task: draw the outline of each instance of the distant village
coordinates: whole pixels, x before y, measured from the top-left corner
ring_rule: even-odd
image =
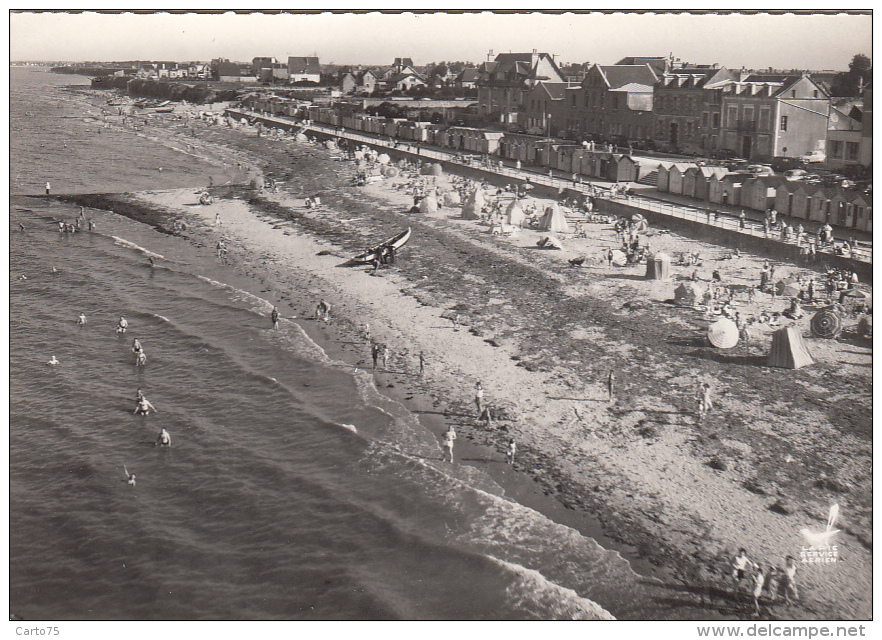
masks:
[[[269,95],[339,106],[345,114],[362,109],[374,115],[453,124],[581,142],[622,145],[630,149],[722,159],[739,158],[751,162],[776,163],[776,171],[813,165],[858,179],[868,177],[872,158],[872,96],[871,67],[866,56],[856,55],[848,71],[731,70],[717,64],[691,64],[672,56],[626,57],[613,64],[557,64],[555,54],[534,52],[489,54],[482,64],[464,62],[415,65],[410,57],[395,58],[388,67],[322,65],[316,56],[290,56],[286,61],[266,56],[243,63],[220,58],[207,62],[158,61],[95,65],[89,75],[122,76],[147,80],[187,82],[206,81],[241,87],[240,96]],[[67,65],[67,69],[83,69],[84,65]]]

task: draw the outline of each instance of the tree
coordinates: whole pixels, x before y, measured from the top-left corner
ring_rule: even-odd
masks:
[[[862,87],[869,83],[872,79],[872,64],[870,59],[866,56],[862,54],[856,54],[849,65],[849,71],[837,74],[834,78],[831,85],[831,92],[833,96],[842,97],[856,97],[860,95]]]

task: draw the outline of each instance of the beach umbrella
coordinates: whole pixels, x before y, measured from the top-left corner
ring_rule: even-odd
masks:
[[[799,295],[800,289],[798,281],[792,278],[786,278],[778,281],[775,286],[777,295],[783,297],[795,297]]]
[[[396,167],[390,166],[384,168],[382,172],[385,177],[389,178],[393,178],[399,176],[399,171]]]
[[[522,185],[522,189],[525,190],[531,190],[535,187],[529,182],[526,182],[526,183]]]
[[[559,239],[552,235],[547,236],[542,238],[537,244],[541,248],[561,250],[563,248],[561,243]]]
[[[642,214],[636,213],[631,216],[631,221],[635,223],[643,221],[646,221],[646,219]]]
[[[830,339],[835,338],[841,334],[843,327],[842,317],[839,311],[834,307],[824,307],[814,314],[810,322],[811,334],[816,337]]]
[[[627,263],[627,255],[623,252],[619,250],[612,250],[612,263],[617,266],[625,266]]]
[[[377,158],[377,162],[384,165],[389,164],[390,160],[391,160],[388,154],[382,153],[384,154],[380,154]]]
[[[739,338],[739,331],[735,322],[727,318],[721,318],[709,326],[708,331],[708,338],[711,344],[715,347],[723,349],[728,349],[737,345]]]
[[[864,305],[871,309],[872,305],[872,295],[868,292],[857,289],[850,289],[840,293],[839,301],[844,307],[849,308],[859,305]]]

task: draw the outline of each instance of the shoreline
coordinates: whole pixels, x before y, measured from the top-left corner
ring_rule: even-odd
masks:
[[[627,485],[634,486],[633,473],[624,468],[613,465],[594,473],[581,468],[586,463],[574,464],[571,456],[565,456],[563,451],[558,452],[570,459],[563,462],[569,463],[569,470],[561,470],[558,463],[549,452],[555,450],[547,437],[526,429],[525,424],[538,416],[539,406],[518,407],[517,413],[525,415],[506,422],[525,439],[524,450],[526,460],[535,460],[535,466],[531,467],[532,474],[544,492],[557,495],[556,500],[576,510],[598,511],[600,520],[608,530],[623,532],[632,531],[630,537],[635,538],[633,531],[646,531],[636,535],[638,554],[656,561],[663,565],[680,564],[680,558],[688,558],[691,554],[677,550],[676,545],[684,535],[663,541],[661,546],[669,549],[660,548],[656,546],[660,540],[654,536],[654,532],[643,525],[651,523],[652,518],[646,518],[654,509],[648,510],[637,503],[628,507],[627,494],[608,495],[616,492],[611,489],[615,482],[606,481],[603,486],[594,484],[599,476],[606,474],[615,474],[615,478],[630,478]],[[498,376],[503,375],[520,377],[531,386],[539,385],[560,391],[570,388],[581,392],[586,391],[585,386],[575,386],[571,378],[569,385],[539,380],[543,375],[553,370],[567,368],[559,363],[550,367],[546,372],[542,368],[549,366],[539,362],[531,362],[527,359],[527,364],[535,365],[532,370],[513,364],[511,358],[520,354],[519,338],[508,334],[503,330],[496,332],[487,331],[481,322],[477,322],[471,327],[480,333],[461,331],[459,338],[465,338],[466,351],[480,351],[482,356],[490,362],[500,365],[499,369],[490,369]],[[522,256],[530,251],[525,244],[516,250],[502,241],[496,239],[478,235],[481,231],[476,231],[473,223],[469,225],[448,218],[445,216],[420,218],[420,223],[425,224],[426,230],[440,234],[450,233],[457,235],[457,247],[468,251],[480,252],[482,257],[484,253],[494,256],[517,252],[515,263],[534,268],[530,273],[534,274],[538,273],[561,286],[580,289],[576,294],[584,296],[588,294],[599,295],[600,291],[593,291],[590,283],[579,282],[566,284],[567,276],[561,273],[547,260],[545,255],[535,260],[533,265],[523,264],[527,260]],[[443,313],[445,299],[451,298],[451,293],[442,291],[425,291],[413,282],[413,278],[419,278],[418,274],[408,274],[412,261],[419,259],[405,254],[408,264],[399,271],[397,266],[394,278],[388,273],[377,279],[385,281],[394,280],[394,288],[406,291],[397,295],[418,299],[416,307],[430,308]],[[590,410],[582,410],[589,422],[600,425],[599,434],[595,434],[594,438],[600,441],[590,443],[597,445],[597,449],[613,452],[619,446],[632,446],[620,437],[606,432],[609,427],[618,420],[637,425],[642,419],[613,414],[612,417]],[[437,402],[445,402],[448,408],[443,411],[448,414],[458,410],[458,406],[468,405],[470,383],[463,384],[449,376],[438,380],[438,388],[427,393]],[[372,212],[384,219],[381,221],[388,225],[392,221],[404,219],[402,214],[394,212],[396,206],[400,212],[400,193],[384,193],[382,187],[372,188],[358,192],[359,199],[385,203],[391,210],[387,213]],[[419,339],[426,339],[437,355],[430,355],[430,362],[445,359],[443,339],[440,344],[429,336],[423,336],[419,330],[410,330],[411,335],[402,334],[402,340],[408,344],[423,346]],[[354,240],[350,239],[359,235],[361,229],[344,229],[332,239],[334,243],[331,250],[346,251],[352,248],[346,245]],[[286,202],[276,202],[272,199],[261,199],[273,204],[266,208],[264,202],[258,202],[256,206],[264,210],[264,215],[277,216],[296,207],[296,203]],[[678,459],[672,454],[679,453],[679,445],[683,445],[687,451],[690,445],[689,438],[682,438],[680,434],[663,433],[671,442],[667,444],[666,448],[672,460]],[[497,453],[501,452],[498,440],[489,434],[475,428],[471,436],[480,445],[494,448]],[[502,395],[504,391],[503,386],[512,386],[510,379],[487,387],[493,402],[496,394]],[[479,270],[476,274],[478,280],[473,283],[479,286],[489,286],[490,291],[494,288],[492,282],[485,284],[493,279],[483,278],[484,270]],[[573,403],[566,407],[554,408],[554,418],[559,420],[563,415],[571,410]],[[559,429],[557,437],[571,439],[572,425],[565,425],[564,429]],[[693,469],[694,475],[706,477],[700,483],[715,482],[707,479],[707,473],[699,464]],[[354,327],[359,326],[359,318],[365,312],[356,309],[346,311],[352,314]],[[305,155],[318,155],[318,161],[325,162],[329,153],[320,150],[318,154],[306,153]],[[797,610],[786,610],[789,615],[801,617],[810,612]],[[694,607],[702,612],[719,614],[717,608],[701,609],[696,602]],[[462,356],[471,354],[458,354],[456,365],[460,367],[467,367],[468,363],[462,361]],[[309,151],[311,145],[295,145],[294,151]],[[670,424],[660,423],[654,427],[658,430],[671,429]],[[707,557],[698,559],[695,563],[700,566],[707,566]],[[155,201],[160,198],[164,192],[156,191],[151,198]],[[636,411],[643,412],[642,420],[648,419],[645,408],[638,407]],[[465,401],[459,402],[441,399],[441,398],[459,397]],[[604,440],[618,438],[614,446],[608,445]],[[315,225],[306,227],[307,233],[316,233]],[[622,384],[625,389],[634,381],[623,379]],[[602,456],[595,452],[592,464],[597,463]],[[699,530],[693,527],[693,534],[686,533],[685,538],[693,537]],[[491,291],[485,298],[494,299],[499,296]],[[666,520],[663,509],[661,509],[662,516],[656,513],[657,519]],[[817,516],[809,519],[809,523],[815,522],[824,517]],[[475,371],[466,369],[465,373],[474,377]],[[651,488],[648,493],[645,489],[643,499],[652,494]],[[261,268],[252,264],[247,268],[257,270]],[[773,519],[781,517],[769,514],[766,519]],[[242,132],[230,132],[231,136],[236,135],[242,136]],[[490,345],[488,339],[500,345],[499,347]],[[587,389],[591,395],[597,395],[596,390]],[[800,512],[801,521],[805,522],[805,513]],[[676,402],[667,409],[678,409]],[[554,424],[555,420],[546,420],[540,422]],[[712,581],[700,576],[697,581]],[[490,306],[501,307],[505,304],[496,303]],[[590,489],[598,486],[602,487],[600,491]],[[358,295],[351,294],[355,300],[360,299]],[[253,137],[247,145],[255,144]],[[501,364],[508,359],[508,367]],[[764,510],[766,505],[755,505]],[[448,231],[444,231],[448,226],[454,226]],[[591,267],[592,275],[597,268]],[[401,390],[402,396],[409,392]],[[272,161],[267,161],[267,165],[273,165]],[[339,305],[335,304],[335,309],[341,309]],[[669,523],[658,522],[664,526]],[[595,334],[595,338],[603,337]],[[639,455],[634,462],[640,460]],[[295,224],[302,220],[296,219]],[[661,410],[666,408],[658,405]],[[320,244],[326,244],[323,239]],[[625,509],[631,512],[625,514]],[[623,284],[628,285],[627,279]],[[343,245],[337,244],[341,240]],[[400,390],[397,385],[395,391]],[[715,472],[711,471],[711,478]],[[374,234],[381,233],[375,230]],[[250,149],[245,153],[254,151]],[[511,398],[510,391],[507,395]],[[545,402],[550,405],[555,403]],[[817,610],[814,615],[819,615]],[[381,392],[387,392],[381,388]]]

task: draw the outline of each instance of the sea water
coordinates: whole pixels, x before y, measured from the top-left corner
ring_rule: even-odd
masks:
[[[59,233],[55,220],[74,220],[80,209],[62,202],[21,195],[10,201],[10,612],[25,619],[529,619],[643,617],[654,615],[639,578],[624,559],[583,535],[507,498],[501,488],[481,470],[442,462],[439,441],[404,406],[377,393],[372,376],[331,358],[291,319],[272,330],[269,301],[230,283],[209,252],[109,212],[87,211],[98,232]],[[166,166],[170,181],[199,183],[212,166],[125,131],[96,132],[94,120],[83,119],[84,99],[66,85],[87,83],[87,79],[13,69],[11,84],[13,194],[35,194],[47,179],[64,191],[118,191],[156,187],[153,166]],[[133,413],[140,388],[158,412],[142,417]],[[147,354],[146,366],[136,366],[131,344],[137,337]],[[172,448],[154,446],[160,427],[172,434]],[[125,335],[116,331],[120,315],[129,321]],[[123,468],[136,475],[136,486],[127,485]]]

